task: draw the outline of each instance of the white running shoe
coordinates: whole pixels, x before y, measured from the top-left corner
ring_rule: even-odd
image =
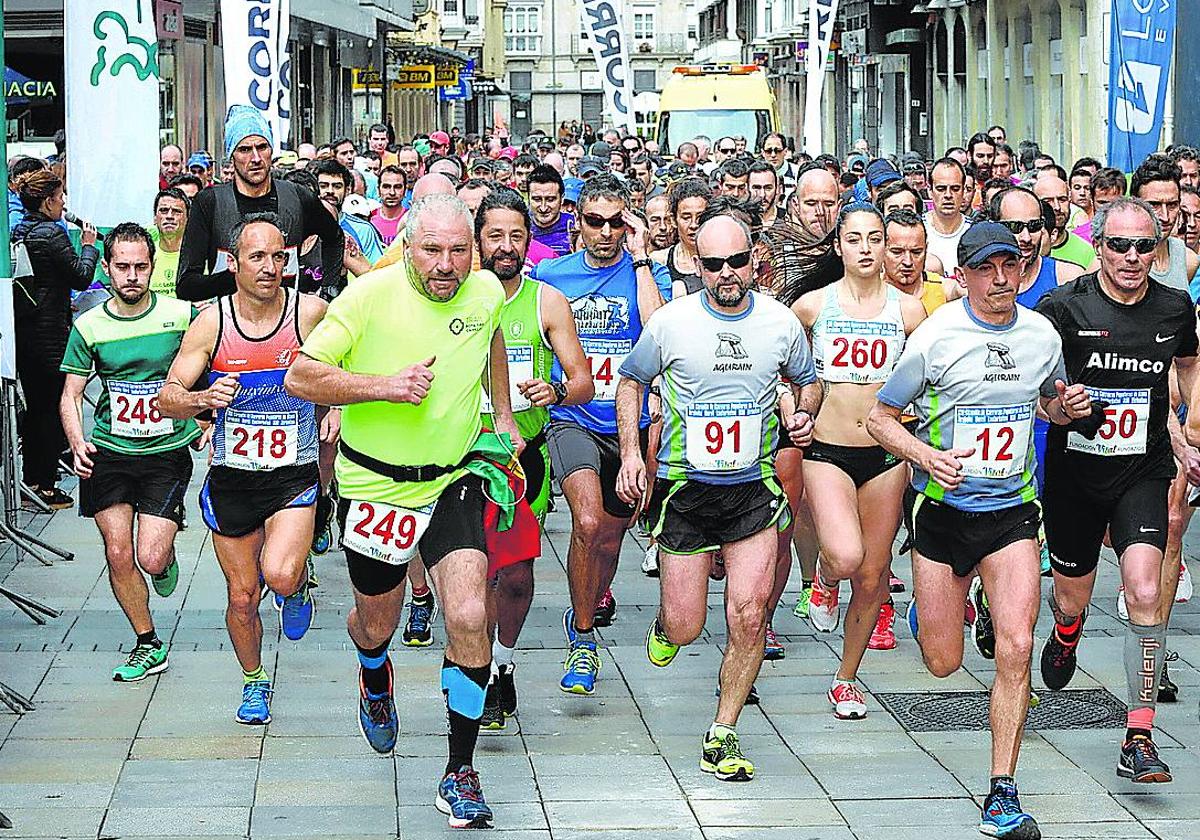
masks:
[[[658,564],[658,548],[656,543],[651,543],[647,549],[641,565],[641,570],[646,576],[657,577],[659,573]]]
[[[1123,584],[1118,587],[1117,598],[1117,610],[1119,618],[1128,622],[1129,617],[1125,595],[1125,588]]]
[[[808,616],[809,621],[816,631],[824,633],[833,633],[837,628],[840,622],[839,587],[827,588],[818,570],[813,586],[810,602]]]
[[[1189,601],[1193,594],[1193,583],[1190,571],[1186,563],[1181,559],[1179,580],[1175,599],[1176,603],[1185,603]]]
[[[827,694],[827,699],[833,707],[835,717],[840,720],[859,720],[865,718],[867,712],[864,694],[855,682],[840,681],[835,678]]]

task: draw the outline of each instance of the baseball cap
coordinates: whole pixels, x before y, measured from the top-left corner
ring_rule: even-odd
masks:
[[[436,145],[449,145],[451,141],[449,135],[443,131],[434,131],[429,136],[430,143]]]
[[[606,141],[596,141],[591,145],[590,155],[607,161],[611,153],[611,147]]]
[[[584,183],[583,179],[579,178],[570,177],[564,179],[564,188],[563,201],[568,201],[574,203],[578,202],[579,196]]]
[[[359,216],[366,218],[376,209],[380,206],[379,202],[369,199],[364,196],[353,193],[346,197],[341,208],[344,213]]]
[[[213,162],[211,156],[203,149],[192,154],[187,161],[187,168],[190,169],[194,166],[202,167],[206,169],[212,166]]]
[[[578,174],[582,177],[588,174],[594,175],[603,173],[606,169],[605,162],[599,158],[588,156],[580,159],[577,168]]]
[[[278,166],[285,169],[292,168],[298,163],[299,157],[295,151],[285,150],[276,155],[272,160],[273,165]],[[193,160],[196,156],[194,155],[189,160],[189,169],[194,165]]]
[[[431,150],[430,141],[425,139],[417,139],[412,145],[422,159],[428,156]]]
[[[901,179],[900,173],[886,160],[881,159],[871,162],[866,168],[865,177],[869,187],[876,188]]]
[[[468,168],[468,172],[474,172],[478,170],[486,170],[489,174],[495,170],[492,162],[488,157],[479,157],[472,160]]]
[[[999,254],[1010,254],[1020,257],[1020,248],[1014,235],[1000,223],[991,221],[983,221],[970,225],[960,239],[957,249],[958,264],[976,268],[992,256]]]
[[[673,181],[680,180],[691,175],[692,171],[687,165],[681,161],[677,161],[670,164],[666,170],[665,176],[668,181]]]
[[[853,153],[847,159],[847,169],[853,169],[857,168],[861,170],[867,168],[868,162],[868,158],[864,155],[860,153]]]
[[[512,161],[517,157],[519,153],[517,148],[512,146],[506,146],[500,150],[497,157]]]

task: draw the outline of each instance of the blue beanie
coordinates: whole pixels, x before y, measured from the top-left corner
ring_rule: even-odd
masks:
[[[270,126],[266,120],[262,111],[249,105],[236,104],[229,107],[225,124],[225,157],[231,157],[233,149],[246,137],[255,135],[263,137],[274,147],[273,133]]]

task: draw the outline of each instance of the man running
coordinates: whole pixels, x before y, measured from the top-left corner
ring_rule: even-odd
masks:
[[[1053,428],[1047,447],[1044,501],[1046,527],[1052,558],[1054,589],[1049,600],[1056,624],[1041,653],[1041,673],[1048,688],[1063,689],[1071,680],[1096,575],[1100,549],[1106,530],[1118,557],[1129,620],[1125,632],[1124,665],[1129,695],[1127,728],[1116,773],[1135,782],[1170,782],[1172,772],[1159,756],[1152,734],[1159,681],[1164,659],[1169,603],[1161,603],[1160,590],[1168,530],[1168,489],[1177,473],[1168,426],[1172,414],[1169,387],[1173,362],[1182,393],[1191,395],[1196,372],[1197,338],[1194,312],[1186,293],[1151,280],[1150,273],[1164,231],[1152,207],[1140,199],[1121,198],[1102,208],[1093,219],[1094,240],[1101,264],[1099,272],[1087,275],[1045,296],[1036,308],[1054,324],[1062,338],[1068,374],[1087,387],[1092,399],[1105,402],[1105,422],[1094,440]]]
[[[956,254],[959,282],[967,287],[965,300],[941,306],[912,336],[868,419],[868,430],[884,447],[913,464],[913,486],[917,490],[913,542],[914,599],[909,618],[927,667],[935,676],[947,677],[962,665],[965,597],[973,571],[978,570],[990,599],[996,634],[996,673],[991,693],[991,786],[981,811],[981,833],[1018,840],[1035,840],[1041,836],[1034,818],[1022,810],[1013,776],[1029,702],[1030,662],[1039,597],[1038,514],[1032,476],[1032,422],[1037,404],[1059,425],[1092,415],[1087,393],[1081,385],[1066,386],[1060,337],[1043,317],[1016,305],[1020,250],[1014,236],[999,224],[981,221],[964,232]],[[901,415],[911,403],[919,420],[915,436],[901,425]]]
[[[154,222],[147,230],[154,245],[153,270],[150,287],[157,295],[175,296],[176,284],[182,239],[188,216],[189,199],[178,188],[168,187],[157,194],[154,201]]]
[[[440,674],[447,708],[449,758],[434,800],[452,827],[490,827],[492,820],[473,762],[491,666],[491,649],[487,633],[486,596],[489,539],[484,516],[495,507],[512,511],[518,506],[505,474],[492,461],[518,457],[524,445],[510,414],[507,355],[500,326],[504,289],[490,272],[471,273],[473,218],[458,197],[434,194],[415,201],[406,218],[407,259],[358,279],[334,301],[326,318],[306,341],[286,380],[289,391],[303,398],[345,406],[336,466],[341,498],[338,513],[355,604],[346,621],[360,663],[357,712],[360,729],[373,751],[388,755],[396,744],[398,728],[389,646],[403,609],[406,567],[419,551],[440,597],[448,642]],[[490,383],[496,430],[509,437],[482,432],[480,382]],[[524,559],[537,555],[537,528],[533,522],[533,548]]]
[[[963,166],[951,158],[943,158],[933,165],[930,176],[933,212],[927,216],[925,223],[928,237],[927,251],[938,259],[945,274],[952,274],[957,266],[957,244],[970,223],[961,210],[961,201],[966,175]],[[990,149],[986,141],[981,141],[978,147]]]
[[[195,311],[190,304],[151,291],[155,252],[151,236],[138,224],[122,223],[105,235],[103,267],[111,281],[113,298],[81,315],[71,330],[61,368],[67,376],[59,410],[80,483],[80,515],[93,518],[102,537],[112,590],[137,637],[125,664],[113,669],[112,680],[132,683],[168,668],[168,646],[157,637],[149,605],[149,592],[141,572],[149,573],[155,592],[164,599],[174,592],[179,573],[173,542],[182,520],[184,495],[193,469],[188,446],[201,437],[194,420],[174,421],[161,415],[156,398]],[[83,436],[82,397],[93,370],[103,385],[96,407],[91,442]]]
[[[713,553],[720,550],[727,573],[725,600],[729,640],[722,662],[717,713],[704,738],[700,768],[724,781],[750,781],[756,768],[741,752],[735,725],[762,663],[768,604],[774,583],[778,523],[788,510],[787,498],[775,478],[773,457],[782,428],[775,411],[782,375],[790,379],[800,408],[786,420],[786,431],[797,446],[808,444],[821,397],[809,348],[798,322],[785,307],[768,296],[753,292],[752,243],[749,226],[729,215],[706,221],[697,236],[696,268],[703,278],[704,291],[673,301],[653,318],[621,366],[616,405],[622,457],[616,492],[629,505],[638,505],[648,485],[639,435],[644,389],[663,376],[664,429],[658,454],[657,480],[649,504],[651,535],[658,540],[661,607],[647,634],[647,655],[653,665],[665,667],[703,631],[707,609],[708,575]]]
[[[578,204],[582,250],[568,256],[539,263],[530,276],[560,290],[569,301],[595,386],[595,398],[581,406],[553,406],[547,435],[554,473],[560,482],[573,516],[567,564],[571,604],[564,612],[563,625],[569,649],[559,687],[566,693],[593,695],[600,662],[594,630],[599,601],[613,583],[623,535],[637,508],[616,495],[616,478],[620,468],[615,405],[619,369],[652,314],[670,297],[670,273],[648,257],[645,224],[629,211],[628,191],[616,176],[602,174],[591,177],[582,188]],[[639,425],[645,435],[651,419],[644,405]]]
[[[325,313],[326,304],[318,298],[281,287],[288,256],[280,220],[272,214],[255,214],[236,223],[228,245],[237,291],[204,310],[188,329],[159,396],[159,411],[168,418],[185,419],[213,409],[212,464],[200,494],[200,503],[228,589],[227,626],[244,677],[243,700],[235,717],[240,724],[269,724],[272,684],[261,660],[262,624],[258,611],[263,582],[283,599],[276,599],[283,636],[296,641],[308,631],[315,609],[309,590],[307,558],[312,540],[318,489],[318,435],[314,404],[285,394],[282,381],[303,340]],[[190,390],[207,370],[209,387],[198,392]]]

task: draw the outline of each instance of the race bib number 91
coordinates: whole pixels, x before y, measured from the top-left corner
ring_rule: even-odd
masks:
[[[164,381],[144,382],[129,382],[109,380],[107,386],[109,392],[112,434],[119,437],[143,439],[171,434],[174,428],[172,419],[163,417],[158,408],[157,395],[163,385]]]
[[[255,471],[263,471],[296,464],[298,452],[298,426],[297,415],[293,412],[247,412],[227,409],[224,415],[225,464],[231,468]]]
[[[586,357],[594,383],[595,391],[594,400],[603,401],[615,401],[620,367],[632,349],[632,341],[627,339],[598,339],[581,337],[580,341]]]
[[[687,408],[685,436],[687,459],[695,469],[707,472],[729,472],[741,470],[751,466],[759,460],[761,447],[762,419],[761,409],[756,403],[747,401],[724,403],[694,403]]]
[[[393,565],[400,565],[409,562],[417,553],[420,539],[427,529],[437,502],[419,509],[408,509],[379,502],[351,501],[342,538],[345,547],[365,556]]]
[[[1068,432],[1067,446],[1069,450],[1102,456],[1141,455],[1146,453],[1150,403],[1150,389],[1105,389],[1086,387],[1091,400],[1108,402],[1109,406],[1104,409],[1105,420],[1094,439],[1090,440],[1076,432]]]
[[[997,479],[1009,478],[1023,471],[1027,461],[1034,415],[1034,409],[1031,403],[1011,406],[960,406],[956,408],[953,447],[957,449],[974,449],[972,456],[960,458],[964,476]]]

